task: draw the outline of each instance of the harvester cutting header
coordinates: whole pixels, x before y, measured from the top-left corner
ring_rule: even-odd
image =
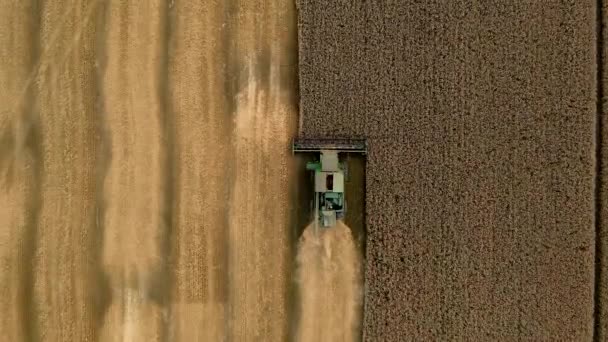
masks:
[[[337,220],[343,219],[346,212],[346,203],[344,193],[344,184],[345,174],[347,170],[345,163],[339,160],[339,153],[352,153],[367,154],[367,145],[365,139],[309,139],[297,138],[293,140],[292,153],[319,153],[318,157],[315,161],[306,163],[306,169],[313,173],[314,187],[314,216],[322,227],[327,228],[335,226]]]

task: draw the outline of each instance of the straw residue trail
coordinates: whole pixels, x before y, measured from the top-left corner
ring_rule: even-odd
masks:
[[[235,340],[257,340],[261,338],[276,341],[283,340],[286,335],[286,325],[284,321],[286,310],[285,290],[287,283],[285,276],[287,264],[287,229],[288,218],[287,195],[284,190],[288,185],[286,156],[288,152],[285,148],[287,141],[285,113],[275,106],[276,102],[272,97],[278,94],[259,89],[260,85],[252,79],[244,92],[239,95],[236,118],[236,150],[235,167],[236,177],[232,193],[230,219],[230,279],[231,323]]]
[[[164,230],[162,216],[165,210],[163,206],[163,161],[161,115],[162,106],[159,97],[161,60],[163,45],[162,0],[142,2],[110,2],[108,6],[105,49],[107,57],[103,82],[105,121],[111,157],[104,184],[105,215],[103,220],[104,232],[102,262],[109,280],[112,298],[103,323],[101,338],[107,340],[153,341],[159,339],[163,329],[161,320],[162,310],[160,298],[156,297],[162,260],[161,241]]]
[[[358,331],[362,293],[360,268],[361,258],[350,230],[343,222],[339,221],[335,227],[327,229],[319,227],[316,235],[314,225],[307,226],[300,239],[297,254],[297,266],[296,277],[299,288],[299,319],[296,336],[298,341],[305,342],[309,341],[328,342],[342,341],[347,342],[356,341],[359,335]]]

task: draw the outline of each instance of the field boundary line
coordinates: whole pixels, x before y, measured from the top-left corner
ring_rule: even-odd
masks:
[[[604,69],[605,57],[604,50],[605,46],[604,39],[604,27],[605,29],[604,17],[603,0],[596,0],[596,96],[595,145],[594,209],[595,249],[594,263],[595,270],[594,274],[593,307],[593,324],[592,341],[597,342],[601,341],[605,332],[603,326],[603,302],[602,304],[603,270],[603,231],[602,227],[603,183],[602,175],[603,169],[602,165],[603,161],[603,140],[604,108],[603,104],[604,100]]]

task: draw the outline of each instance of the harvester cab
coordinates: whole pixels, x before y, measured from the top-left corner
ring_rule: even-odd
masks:
[[[316,218],[315,224],[319,224],[324,228],[330,228],[336,225],[337,220],[343,219],[346,212],[346,204],[344,192],[344,183],[346,170],[346,164],[340,161],[339,153],[358,153],[365,154],[367,151],[366,142],[362,139],[294,139],[292,149],[293,153],[311,152],[318,153],[316,160],[306,164],[306,169],[312,172],[312,178],[314,182],[313,217]]]

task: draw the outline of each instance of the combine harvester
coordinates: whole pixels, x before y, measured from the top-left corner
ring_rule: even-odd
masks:
[[[347,207],[344,194],[344,182],[347,171],[347,165],[339,160],[339,153],[352,153],[367,154],[367,145],[365,139],[309,139],[297,138],[293,140],[292,149],[292,153],[319,153],[318,158],[313,162],[307,162],[306,169],[313,172],[312,176],[314,183],[314,200],[312,204],[314,217],[315,231],[318,231],[319,224],[324,228],[330,228],[336,226],[336,221],[344,218]]]

